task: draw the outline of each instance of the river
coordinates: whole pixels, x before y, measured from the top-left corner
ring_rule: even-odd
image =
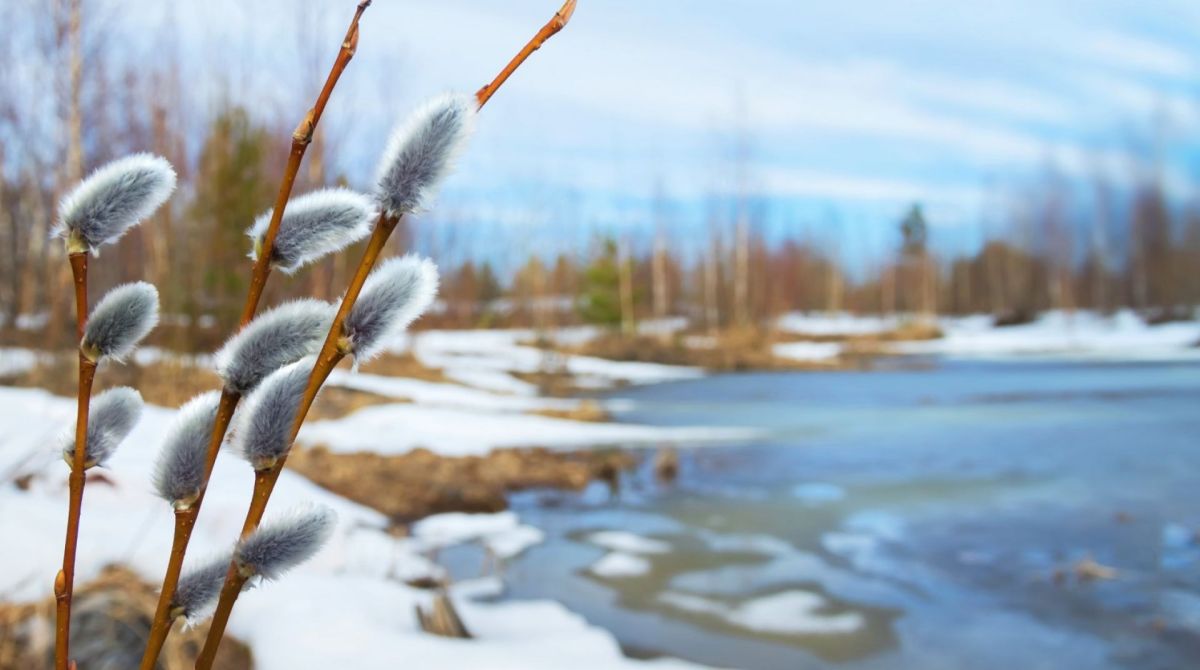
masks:
[[[634,401],[617,419],[642,424],[752,427],[763,431],[761,440],[681,450],[679,478],[668,485],[656,481],[649,465],[624,482],[615,500],[600,486],[576,496],[535,491],[513,499],[522,519],[544,530],[548,538],[506,567],[506,598],[553,598],[615,635],[627,654],[651,658],[662,654],[713,666],[762,670],[809,668],[1200,668],[1200,364],[971,363],[930,360],[925,365],[861,372],[735,374],[622,390],[611,397]]]

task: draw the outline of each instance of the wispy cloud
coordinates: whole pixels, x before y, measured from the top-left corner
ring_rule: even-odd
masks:
[[[1051,161],[1068,173],[1087,175],[1099,165],[1134,161],[1124,128],[1149,125],[1163,109],[1185,130],[1200,128],[1200,11],[1195,3],[1167,0],[1150,5],[1112,0],[1049,3],[1025,0],[968,7],[949,0],[915,3],[868,0],[854,4],[802,3],[791,0],[662,0],[609,0],[581,4],[569,29],[533,58],[489,106],[466,166],[448,186],[448,194],[495,191],[536,177],[557,192],[650,191],[656,173],[699,198],[723,173],[721,149],[740,128],[751,135],[760,164],[755,188],[764,195],[827,201],[849,211],[884,200],[922,200],[959,203],[953,211],[968,211],[980,183],[1035,172]],[[340,137],[339,166],[364,185],[387,127],[401,109],[445,88],[471,91],[488,79],[555,7],[542,0],[490,3],[444,0],[434,3],[375,3],[364,23],[359,54],[335,97],[325,124]],[[197,82],[224,76],[222,63],[252,61],[261,84],[236,91],[251,103],[268,96],[267,108],[307,105],[288,82],[297,50],[292,1],[175,3],[182,48],[196,56],[187,67]],[[131,30],[130,41],[161,23],[165,3],[136,0],[145,11],[121,13],[145,24]],[[321,8],[322,29],[336,41],[351,3]],[[1188,139],[1194,155],[1200,142]]]

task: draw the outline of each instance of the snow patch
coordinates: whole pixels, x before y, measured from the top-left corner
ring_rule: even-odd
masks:
[[[590,572],[598,576],[610,578],[619,578],[639,576],[649,574],[651,567],[650,562],[644,557],[620,551],[608,553],[589,567]]]
[[[306,444],[323,444],[336,452],[369,451],[382,454],[398,454],[422,447],[446,456],[481,455],[496,448],[537,446],[572,449],[613,444],[649,444],[691,442],[695,443],[741,441],[757,438],[758,432],[746,429],[692,427],[674,428],[586,422],[540,416],[397,404],[368,407],[341,419],[305,423],[298,440]]]
[[[664,541],[638,535],[630,532],[609,530],[590,533],[586,538],[589,543],[614,551],[638,554],[661,554],[670,553],[671,545]]]
[[[754,632],[784,635],[828,635],[854,633],[864,626],[864,618],[856,612],[824,614],[819,611],[827,606],[827,601],[817,594],[799,590],[790,590],[775,594],[751,599],[733,606],[720,601],[692,594],[669,591],[659,595],[659,601],[678,610],[717,617],[734,626]]]
[[[778,357],[801,361],[830,361],[837,358],[841,354],[842,348],[840,344],[834,343],[804,342],[790,342],[788,343],[780,343],[773,345],[773,353]]]

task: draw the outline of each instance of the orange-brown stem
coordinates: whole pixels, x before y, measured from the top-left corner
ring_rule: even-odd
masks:
[[[476,94],[477,105],[482,108],[500,87],[533,52],[537,50],[551,37],[560,31],[566,26],[574,12],[577,4],[577,0],[567,0],[556,14],[535,35],[501,71],[491,82],[480,89]]]
[[[186,509],[177,509],[175,513],[175,532],[172,547],[146,649],[140,666],[141,670],[152,670],[171,631],[174,619],[171,615],[175,593],[190,540],[205,493],[203,488],[197,498]],[[206,459],[204,481],[208,481],[211,476],[219,449],[241,396],[225,389],[221,396],[215,418]]]
[[[269,275],[274,241],[303,158],[333,90],[342,74],[356,52],[359,38],[359,20],[372,0],[364,0],[359,3],[330,72],[312,108],[310,108],[293,133],[290,153],[269,223],[254,265],[247,297],[239,322],[239,327],[244,327],[254,317]]]
[[[381,214],[363,256],[349,285],[310,375],[307,386],[294,419],[289,440],[289,451],[322,384],[345,354],[337,344],[342,335],[342,325],[358,297],[363,285],[399,218]],[[475,96],[480,109],[521,64],[548,39],[565,27],[574,11],[578,0],[567,0],[551,20],[537,33],[505,67],[493,81],[479,90]],[[210,668],[234,605],[245,581],[238,573],[235,561],[231,563],[209,633],[196,666],[197,670]],[[240,537],[245,538],[257,528],[265,512],[267,504],[286,461],[286,452],[277,462],[268,468],[256,472],[254,490]]]
[[[70,619],[78,539],[83,493],[86,481],[86,442],[91,392],[97,363],[88,358],[81,352],[79,356],[79,373],[77,391],[77,411],[74,449],[71,460],[71,472],[69,476],[69,506],[62,567],[56,576],[54,587],[56,602],[56,621],[55,666],[57,670],[67,670],[69,660]],[[87,317],[87,277],[88,257],[86,253],[73,253],[68,256],[73,273],[78,337],[81,341]]]
[[[340,305],[321,350],[317,357],[291,427],[289,445],[295,440],[306,416],[313,403],[320,388],[338,362],[346,355],[337,345],[342,333],[342,325],[358,297],[369,274],[399,219],[385,214],[381,214],[354,275]],[[241,589],[233,588],[235,581],[241,579],[232,561],[208,635],[196,666],[197,670],[210,667],[229,617]],[[267,504],[286,461],[287,452],[272,466],[256,471],[252,498],[240,537],[245,538],[257,528],[265,512]],[[206,658],[208,664],[201,664]]]
[[[247,578],[241,575],[236,565],[231,563],[226,580],[222,588],[219,601],[203,647],[197,659],[195,666],[196,670],[210,670],[214,662],[219,644],[223,635],[237,595],[245,585]]]
[[[173,544],[164,582],[163,597],[160,598],[150,632],[145,652],[140,666],[142,670],[153,670],[166,639],[175,620],[171,613],[173,605],[174,587],[179,580],[184,552],[196,519],[194,508],[176,510]],[[167,595],[168,584],[172,593]]]
[[[338,53],[325,82],[314,104],[308,111],[293,133],[290,152],[268,227],[264,235],[252,273],[247,296],[239,321],[239,329],[245,327],[253,318],[257,310],[271,270],[270,262],[275,238],[304,156],[333,91],[342,74],[356,53],[359,37],[359,21],[372,0],[362,0],[357,6]],[[227,391],[223,391],[206,458],[206,471],[203,487],[198,498],[189,509],[191,520],[182,536],[178,536],[172,552],[151,631],[158,631],[164,642],[172,627],[169,618],[170,608],[194,524],[203,502],[204,494],[232,416],[240,399],[240,395]],[[148,645],[141,668],[154,668],[162,643],[158,642],[158,649],[152,651]],[[153,635],[149,644],[157,643]]]

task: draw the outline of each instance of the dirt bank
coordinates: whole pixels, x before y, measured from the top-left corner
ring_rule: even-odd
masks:
[[[308,449],[295,448],[286,465],[315,483],[347,498],[378,510],[402,525],[433,514],[449,512],[497,512],[507,508],[508,493],[533,488],[547,488],[579,491],[593,481],[615,482],[621,473],[636,466],[641,457],[634,453],[616,450],[564,452],[538,448],[496,450],[484,456],[446,457],[421,448],[398,456],[363,453],[335,454],[322,446]]]

